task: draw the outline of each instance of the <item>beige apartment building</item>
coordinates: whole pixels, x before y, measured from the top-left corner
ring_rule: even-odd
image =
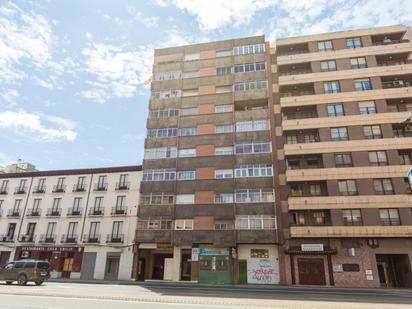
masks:
[[[412,68],[411,55],[412,49],[410,28],[401,25],[279,39],[271,52],[276,143],[278,147],[278,162],[274,164],[279,170],[281,209],[281,229],[284,240],[279,249],[282,254],[281,264],[286,271],[285,284],[333,285],[344,287],[412,287],[412,202],[411,187],[406,176],[412,160],[412,127],[405,124],[405,120],[412,116]]]
[[[52,278],[86,279],[131,280],[132,275],[134,236],[136,228],[141,172],[141,165],[120,167],[9,173],[0,174],[0,267],[9,261],[29,258],[34,259],[49,260],[53,269]]]

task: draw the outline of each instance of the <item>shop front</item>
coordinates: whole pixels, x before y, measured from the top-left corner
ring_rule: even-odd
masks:
[[[147,243],[145,244],[140,244],[138,251],[138,257],[137,278],[139,281],[150,280],[171,280],[172,265],[170,262],[173,258],[174,255],[173,248],[170,244],[154,244]]]
[[[198,256],[196,258],[196,254],[192,254],[192,260],[198,258],[199,271],[198,276],[198,283],[219,284],[228,284],[232,283],[232,260],[230,254],[229,248],[223,248],[202,247],[192,249],[198,252]]]
[[[79,278],[81,269],[84,248],[82,247],[49,246],[20,246],[16,247],[15,260],[24,259],[31,259],[48,261],[50,263],[52,271],[51,276],[55,278]]]

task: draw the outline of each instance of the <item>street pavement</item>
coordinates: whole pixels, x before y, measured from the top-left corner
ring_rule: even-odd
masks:
[[[162,309],[167,308],[174,309],[251,308],[294,309],[375,309],[380,308],[385,309],[412,308],[412,290],[382,290],[297,287],[239,286],[212,286],[181,284],[170,284],[148,283],[141,285],[100,284],[60,282],[47,282],[42,286],[21,286],[0,284],[0,309],[23,309],[62,309],[71,308],[79,309],[84,308],[91,309],[120,308],[124,309],[133,308],[146,309],[153,308]]]

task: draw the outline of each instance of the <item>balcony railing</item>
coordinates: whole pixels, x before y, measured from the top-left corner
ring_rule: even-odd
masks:
[[[116,190],[129,190],[130,184],[130,182],[117,182],[116,185]]]
[[[71,244],[79,242],[78,241],[78,235],[73,234],[71,235],[67,235],[63,234],[61,239],[61,243]]]
[[[398,61],[393,60],[391,61],[382,61],[377,63],[378,66],[391,66],[407,64],[411,63],[410,61],[406,60],[396,60]]]
[[[31,243],[35,242],[35,235],[20,235],[19,240],[19,242]]]
[[[345,217],[344,220],[344,225],[347,226],[360,226],[362,225],[362,221],[361,218],[357,218],[355,217],[351,218],[349,217]]]
[[[384,225],[400,225],[400,219],[398,218],[381,218],[381,224]]]
[[[376,46],[381,45],[386,45],[397,44],[406,43],[410,42],[407,40],[398,40],[388,39],[390,40],[375,41],[371,43]]]
[[[107,191],[108,185],[107,183],[98,183],[94,185],[94,191]]]
[[[26,215],[28,217],[39,217],[41,214],[41,209],[28,209]]]
[[[64,193],[66,189],[66,185],[56,185],[52,187],[54,188],[53,189],[52,192],[55,193]]]
[[[100,243],[100,234],[95,234],[91,235],[87,234],[84,234],[83,237],[83,242],[86,243]]]
[[[303,69],[301,70],[297,70],[285,71],[281,71],[279,72],[279,76],[288,76],[293,75],[308,74],[313,72],[309,69]]]
[[[282,51],[278,52],[278,56],[286,56],[300,54],[309,53],[309,50],[293,50],[289,51]]]
[[[43,235],[40,235],[39,243],[55,243],[56,241],[56,235],[54,234],[49,235],[45,234],[41,234]]]
[[[5,188],[0,188],[0,195],[4,195],[8,194],[8,188],[7,187]]]
[[[27,191],[27,187],[25,186],[21,187],[16,187],[14,193],[15,194],[25,194]]]
[[[408,87],[412,87],[412,82],[410,81],[397,80],[393,81],[387,82],[382,82],[382,85],[383,89],[398,88]]]
[[[124,241],[124,235],[122,234],[108,234],[107,236],[106,243],[123,243]]]
[[[69,208],[67,214],[67,216],[81,216],[82,214],[82,208]]]
[[[313,95],[316,93],[312,90],[307,90],[305,91],[288,92],[282,92],[280,93],[280,97],[285,97],[300,96],[309,95]]]
[[[7,217],[12,218],[19,218],[20,216],[20,210],[17,210],[9,209],[7,213]]]
[[[61,208],[51,208],[47,209],[47,211],[46,216],[51,217],[60,217],[61,215]]]
[[[76,184],[73,186],[73,190],[71,191],[76,192],[85,192],[87,188],[87,185],[85,184]]]
[[[37,194],[41,193],[45,193],[46,191],[46,187],[44,186],[35,186],[33,190],[33,193],[39,193]]]
[[[89,216],[103,216],[104,214],[104,208],[102,207],[98,208],[91,208],[89,211]]]
[[[113,207],[111,211],[111,215],[115,215],[113,216],[120,215],[126,215],[127,213],[127,207],[125,206],[116,206],[114,207]]]
[[[0,242],[13,242],[14,240],[14,236],[6,235],[0,235]]]
[[[253,190],[243,191],[239,192],[240,190],[235,193],[235,202],[238,203],[259,203],[274,202],[274,194],[273,192],[269,192],[258,190]]]

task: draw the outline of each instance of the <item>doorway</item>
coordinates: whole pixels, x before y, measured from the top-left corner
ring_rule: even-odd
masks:
[[[153,256],[153,264],[152,279],[157,280],[163,280],[164,278],[164,267],[165,259],[167,258],[171,258],[174,256],[171,254],[167,254],[155,253]]]
[[[181,267],[181,280],[184,281],[190,281],[191,279],[191,249],[184,249],[182,250]]]
[[[106,268],[105,273],[104,279],[107,280],[116,280],[118,279],[118,275],[120,260],[120,256],[107,256]]]
[[[69,255],[69,256],[64,258],[63,261],[62,274],[62,278],[70,278],[71,273],[73,270],[74,259],[73,256]]]
[[[1,251],[0,254],[0,267],[4,267],[9,261],[11,252],[9,251]]]
[[[376,258],[379,280],[382,287],[397,288],[412,287],[412,279],[411,266],[409,260],[408,254],[377,254]]]
[[[304,285],[326,285],[325,271],[324,260],[320,259],[298,258],[298,264],[299,284]]]
[[[145,280],[146,266],[146,259],[144,258],[140,258],[138,264],[138,281],[143,281]]]

